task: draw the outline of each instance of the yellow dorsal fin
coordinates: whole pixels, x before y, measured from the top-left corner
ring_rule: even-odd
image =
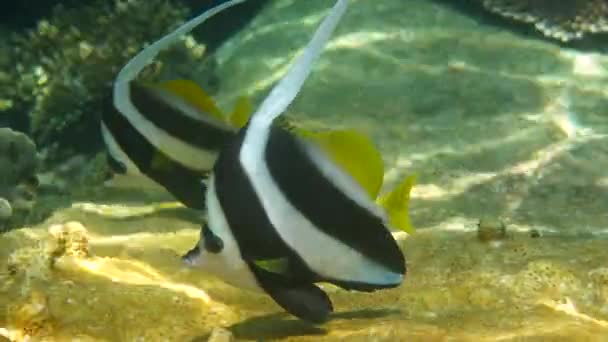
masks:
[[[295,128],[294,131],[303,137],[310,140],[315,143],[338,165],[345,171],[352,176],[355,181],[369,194],[370,198],[375,199],[382,185],[384,169],[383,161],[381,156],[369,137],[355,130],[331,130],[319,132],[314,132],[299,128]]]
[[[253,111],[253,106],[249,97],[245,96],[242,96],[238,98],[233,111],[229,118],[230,124],[239,129],[245,126],[251,115]]]
[[[389,217],[390,225],[411,234],[415,231],[410,222],[408,209],[409,205],[410,193],[415,181],[416,176],[412,175],[405,179],[391,191],[377,199],[377,203],[385,209]]]
[[[217,106],[214,100],[208,95],[204,91],[198,84],[190,80],[172,80],[170,81],[162,82],[159,87],[179,97],[202,112],[202,113],[210,115],[219,120],[225,123],[226,119],[221,111]]]

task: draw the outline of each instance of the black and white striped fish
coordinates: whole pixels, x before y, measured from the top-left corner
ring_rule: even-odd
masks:
[[[391,234],[391,216],[350,173],[318,144],[276,127],[273,123],[286,109],[298,93],[320,53],[347,8],[348,0],[338,0],[298,59],[271,92],[238,135],[221,151],[210,177],[206,197],[208,224],[202,228],[200,242],[183,257],[187,264],[212,273],[238,287],[266,292],[279,305],[292,314],[302,319],[317,323],[325,321],[333,310],[330,298],[314,283],[329,282],[349,290],[369,291],[400,286],[406,271],[404,256]]]
[[[115,173],[144,175],[164,187],[186,206],[196,209],[204,209],[204,195],[206,187],[203,180],[212,168],[220,150],[229,141],[235,137],[238,130],[246,121],[251,110],[248,100],[240,97],[233,113],[229,115],[224,114],[210,97],[194,82],[186,80],[175,80],[157,84],[144,84],[133,80],[142,68],[152,61],[153,55],[136,56],[120,73],[115,83],[114,100],[114,108],[104,112],[101,123],[102,135],[107,148],[108,164]],[[171,41],[165,41],[164,45],[153,44],[152,49],[162,49],[168,45]]]

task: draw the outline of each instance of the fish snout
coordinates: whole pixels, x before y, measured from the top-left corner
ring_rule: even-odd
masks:
[[[185,254],[181,257],[182,261],[186,266],[191,267],[197,266],[199,263],[200,258],[201,254],[199,243],[196,244],[196,245]]]

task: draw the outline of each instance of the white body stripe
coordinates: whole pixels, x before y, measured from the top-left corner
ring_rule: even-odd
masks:
[[[127,174],[136,175],[143,175],[139,169],[128,156],[120,147],[109,130],[103,122],[101,122],[101,130],[103,138],[109,153],[114,159],[123,163],[126,168]]]
[[[151,63],[158,53],[178,40],[182,35],[186,34],[209,18],[226,9],[245,1],[246,0],[230,0],[211,9],[190,20],[172,32],[166,35],[141,51],[126,64],[120,71],[114,83],[113,94],[113,100],[115,108],[126,117],[129,122],[157,148],[189,168],[196,170],[209,170],[215,161],[216,154],[210,154],[205,151],[184,143],[168,134],[143,118],[131,102],[130,97],[129,83],[134,80],[144,67]]]
[[[211,176],[208,183],[208,187],[206,197],[207,201],[206,203],[208,214],[208,224],[212,229],[213,233],[220,238],[223,242],[224,247],[221,252],[216,254],[208,252],[204,246],[204,240],[199,240],[199,246],[200,254],[192,260],[193,265],[198,267],[219,277],[228,283],[234,286],[254,291],[262,291],[255,278],[248,266],[243,260],[238,247],[237,243],[227,222],[223,211],[217,197],[213,176]]]
[[[348,0],[338,0],[327,17],[323,21],[302,54],[292,66],[284,77],[273,89],[253,116],[247,131],[240,151],[239,158],[247,176],[269,219],[280,237],[291,249],[295,251],[312,270],[323,276],[345,281],[387,285],[393,285],[402,282],[403,275],[389,270],[324,232],[311,222],[289,202],[272,177],[265,161],[265,152],[267,147],[272,121],[282,114],[298,93],[316,60],[347,7]],[[379,214],[379,210],[372,203],[366,202],[360,190],[332,163],[325,159],[322,154],[309,150],[310,155],[321,173],[348,195],[361,203],[362,207]]]
[[[192,170],[205,171],[211,169],[217,157],[217,153],[208,151],[191,145],[171,135],[148,120],[138,111],[129,99],[122,107],[120,112],[138,132],[144,136],[153,146],[176,161]],[[130,97],[130,90],[126,87],[126,96]]]

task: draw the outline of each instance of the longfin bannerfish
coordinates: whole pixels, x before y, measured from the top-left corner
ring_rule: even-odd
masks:
[[[116,173],[125,173],[145,175],[165,188],[186,206],[197,209],[204,209],[204,193],[206,188],[202,181],[212,167],[221,148],[235,136],[239,127],[231,124],[249,116],[251,108],[247,98],[240,99],[233,113],[226,115],[217,106],[211,97],[206,94],[196,83],[188,80],[175,80],[157,84],[142,84],[134,81],[130,83],[130,110],[122,112],[115,108],[104,111],[101,124],[102,134],[107,147],[109,164]]]
[[[224,3],[193,19],[166,36],[155,42],[140,52],[121,69],[114,84],[113,92],[114,108],[104,111],[101,124],[102,135],[107,147],[109,167],[116,173],[144,175],[161,185],[188,207],[203,210],[205,206],[205,192],[206,186],[203,180],[212,167],[221,148],[231,139],[235,137],[237,131],[246,124],[253,109],[250,100],[246,97],[238,98],[233,112],[227,115],[221,111],[212,98],[208,95],[193,81],[185,80],[174,80],[158,84],[143,84],[134,80],[146,65],[150,64],[158,53],[178,40],[181,36],[211,16],[245,0],[235,0]]]
[[[110,109],[104,112],[102,119],[102,133],[108,147],[108,160],[112,169],[117,173],[143,174],[165,188],[186,206],[197,209],[204,209],[204,196],[205,186],[200,183],[211,169],[212,163],[202,163],[195,169],[180,161],[181,155],[169,155],[170,151],[155,147],[146,136],[153,133],[147,131],[139,132],[119,111]],[[219,132],[200,137],[214,139],[219,136],[223,143],[208,146],[206,151],[214,161],[222,145],[237,135],[236,131],[244,126],[253,110],[250,98],[243,96],[239,97],[232,113],[228,114],[222,112],[212,98],[208,95],[194,82],[187,80],[172,80],[155,85],[151,84],[146,86],[159,88],[170,92],[162,98],[168,104],[179,100],[189,103],[192,108],[190,115],[174,109],[164,114],[171,115],[172,122],[181,120],[183,116],[199,115],[216,121],[216,125],[199,129],[215,130],[219,126]],[[369,137],[351,130],[328,130],[317,132],[300,127],[296,128],[281,126],[317,144],[327,152],[367,189],[374,198],[382,182],[382,161],[379,152],[375,150]],[[141,111],[143,117],[149,116],[151,111],[160,111],[159,106],[148,106],[146,110]],[[174,130],[175,139],[189,140],[187,136],[180,134],[180,130]],[[206,125],[206,120],[193,124]],[[225,129],[222,124],[229,125]],[[151,103],[158,100],[150,99]]]
[[[184,256],[186,263],[216,274],[235,286],[263,291],[288,312],[302,319],[317,323],[325,321],[333,310],[331,300],[315,283],[328,282],[350,290],[369,291],[400,286],[406,272],[404,256],[390,233],[390,219],[383,207],[374,202],[382,179],[377,170],[370,175],[341,157],[344,148],[330,139],[316,139],[278,128],[274,123],[295,98],[347,7],[348,0],[338,0],[303,51],[285,75],[271,91],[236,137],[221,151],[210,176],[206,199],[208,220],[198,244]],[[350,135],[351,144],[365,146],[365,141]],[[377,160],[374,149],[364,152]],[[405,188],[394,196],[402,198]]]
[[[173,80],[157,84],[143,84],[132,82],[132,95],[136,94],[133,104],[142,118],[141,125],[133,125],[124,113],[112,108],[103,112],[101,126],[108,153],[108,162],[114,173],[142,175],[154,181],[166,189],[187,207],[204,210],[204,195],[206,187],[203,181],[212,167],[222,146],[236,136],[236,132],[246,124],[253,109],[250,99],[244,95],[238,98],[232,113],[227,114],[222,111],[211,97],[193,81],[185,80]],[[177,146],[171,150],[171,140],[195,146],[207,157],[192,164]],[[153,145],[152,140],[156,131],[164,131],[170,144]],[[325,135],[315,135],[314,138],[322,142]],[[300,128],[297,133],[306,135],[308,131]],[[150,125],[157,123],[152,129],[148,129],[143,125]],[[192,120],[198,116],[201,120]]]
[[[205,205],[203,177],[212,167],[217,157],[218,150],[233,137],[239,127],[230,126],[230,122],[248,115],[236,112],[224,119],[213,100],[191,81],[177,80],[158,85],[143,84],[135,81],[140,72],[155,59],[158,53],[172,45],[183,35],[210,17],[245,0],[233,0],[221,4],[196,17],[142,50],[128,62],[119,72],[114,83],[112,95],[114,108],[104,112],[101,125],[102,134],[107,147],[110,167],[118,173],[133,173],[147,176],[164,187],[186,206],[197,209],[204,209]],[[240,105],[241,110],[248,107]]]

